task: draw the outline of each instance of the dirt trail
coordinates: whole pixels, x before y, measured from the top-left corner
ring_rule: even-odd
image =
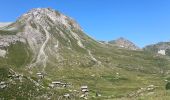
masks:
[[[92,55],[90,50],[87,50],[89,55],[92,59],[94,61],[98,63],[99,64],[101,64],[101,62],[99,61]]]

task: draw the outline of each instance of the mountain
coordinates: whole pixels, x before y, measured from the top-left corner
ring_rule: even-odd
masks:
[[[1,23],[0,21],[0,27],[3,27],[8,25],[12,23],[11,22]]]
[[[153,53],[157,53],[162,55],[166,55],[170,56],[170,42],[159,42],[159,43],[151,45],[149,45],[145,47],[144,48],[145,51],[148,51]]]
[[[157,96],[164,98],[170,96],[164,88],[166,82],[165,80],[169,81],[170,63],[170,59],[163,56],[156,56],[155,54],[137,49],[130,41],[121,38],[117,40],[112,44],[106,45],[93,39],[85,34],[77,22],[71,18],[59,12],[49,8],[37,8],[31,10],[20,17],[14,22],[0,29],[0,99],[19,99],[23,100],[28,99],[44,100],[50,99],[54,100],[58,99],[63,100],[70,98],[74,100],[86,99],[93,100],[105,100],[109,99],[112,100],[125,99],[123,100],[132,99],[143,99],[148,100],[148,98],[154,99],[152,98],[161,99]],[[119,47],[118,46],[124,46],[129,49],[123,49]],[[115,43],[119,45],[117,46],[111,46]],[[89,96],[85,96],[87,92]]]
[[[140,48],[135,45],[135,44],[128,40],[122,37],[120,38],[116,39],[118,40],[109,41],[108,43],[115,45],[119,47],[128,49],[133,50],[139,50]]]
[[[58,12],[48,8],[40,9],[39,7],[38,9],[34,9],[23,15],[14,23],[6,27],[5,28],[1,34],[9,34],[1,37],[3,38],[0,42],[2,47],[4,47],[9,46],[10,42],[15,44],[17,40],[18,41],[24,43],[24,44],[28,44],[33,55],[32,54],[33,60],[30,62],[32,63],[29,67],[39,66],[43,67],[43,71],[47,64],[52,64],[57,62],[61,62],[65,60],[67,55],[73,55],[74,54],[76,56],[70,56],[73,57],[77,56],[76,58],[83,56],[85,60],[86,59],[90,61],[91,60],[98,63],[100,62],[91,54],[91,50],[87,48],[89,47],[87,46],[94,45],[98,46],[98,43],[84,34],[82,30],[78,24],[72,19]],[[70,63],[71,62],[75,62],[78,61],[74,58],[70,58]],[[12,37],[12,40],[8,39]],[[10,34],[11,31],[13,35]],[[66,52],[67,54],[66,56],[65,54]],[[64,55],[61,54],[63,53]],[[79,55],[82,54],[81,56]],[[86,56],[83,55],[85,54]]]

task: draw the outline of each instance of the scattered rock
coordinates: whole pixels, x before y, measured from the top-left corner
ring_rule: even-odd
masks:
[[[7,52],[5,51],[7,50],[4,50],[0,49],[0,57],[5,57]]]

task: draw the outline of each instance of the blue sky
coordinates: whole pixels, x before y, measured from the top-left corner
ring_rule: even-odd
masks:
[[[9,22],[14,21],[20,16],[24,13],[33,8],[43,7],[49,7],[58,10],[63,13],[75,19],[82,27],[85,32],[90,36],[97,40],[106,40],[106,41],[115,39],[119,37],[124,37],[130,40],[135,43],[139,46],[142,47],[146,45],[156,43],[160,41],[170,41],[170,0],[0,0],[0,22]]]

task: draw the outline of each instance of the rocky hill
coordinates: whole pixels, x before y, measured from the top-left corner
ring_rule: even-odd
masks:
[[[170,56],[170,42],[159,42],[159,43],[151,45],[149,45],[145,47],[144,48],[145,51],[147,51],[157,54],[165,55]]]
[[[139,50],[140,48],[135,45],[135,44],[128,40],[122,37],[115,40],[107,42],[113,45],[115,45],[119,47],[124,48],[131,50]]]

